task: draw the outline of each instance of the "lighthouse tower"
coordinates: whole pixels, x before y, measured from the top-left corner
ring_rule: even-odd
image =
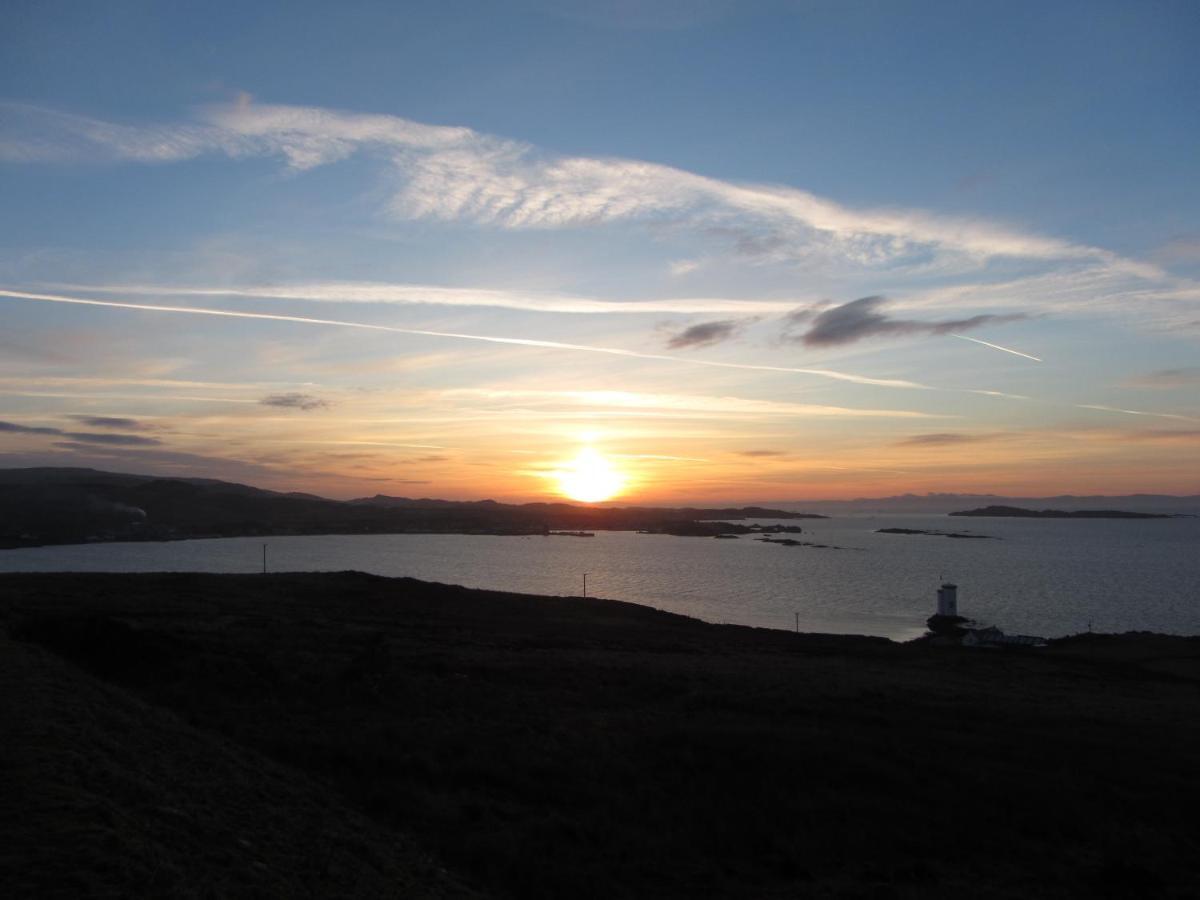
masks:
[[[950,583],[943,583],[937,593],[937,616],[958,617],[957,604],[957,585]]]

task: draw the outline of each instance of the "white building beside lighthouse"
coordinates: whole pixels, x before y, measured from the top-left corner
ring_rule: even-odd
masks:
[[[958,617],[957,604],[957,585],[950,583],[943,583],[937,593],[937,616]]]

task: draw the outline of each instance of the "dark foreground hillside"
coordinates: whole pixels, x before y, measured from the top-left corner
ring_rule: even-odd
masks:
[[[0,882],[5,896],[677,898],[692,897],[1191,897],[1200,890],[1200,641],[1174,637],[1081,638],[1015,654],[709,625],[625,603],[498,594],[355,574],[258,576],[0,575]]]

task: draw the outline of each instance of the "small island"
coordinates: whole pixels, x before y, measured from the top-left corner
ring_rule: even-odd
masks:
[[[876,530],[876,533],[888,534],[940,536],[951,538],[962,539],[990,539],[997,540],[1000,539],[990,535],[977,534],[966,532],[949,532],[945,531],[898,528],[883,528]]]
[[[745,534],[799,534],[804,532],[800,526],[745,524],[723,521],[681,520],[667,522],[638,530],[638,534],[662,534],[680,537],[734,537]]]
[[[978,517],[1054,518],[1107,519],[1153,519],[1176,518],[1172,514],[1145,513],[1113,510],[1084,510],[1068,511],[1048,509],[1044,510],[1031,510],[1013,506],[994,505],[970,510],[951,512],[949,516]]]
[[[782,546],[795,547],[807,547],[821,549],[833,549],[838,550],[855,548],[847,548],[834,545],[829,545],[805,541],[800,541],[789,538],[784,538],[760,537],[755,540],[767,543],[777,544]]]

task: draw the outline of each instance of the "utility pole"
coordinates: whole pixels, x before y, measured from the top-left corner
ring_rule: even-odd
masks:
[[[267,573],[267,545],[265,542],[262,546],[262,573],[265,574]]]
[[[798,612],[795,612],[795,630],[797,634],[799,631]]]
[[[588,596],[587,591],[587,581],[588,573],[584,572],[583,575],[583,597],[585,598]]]

